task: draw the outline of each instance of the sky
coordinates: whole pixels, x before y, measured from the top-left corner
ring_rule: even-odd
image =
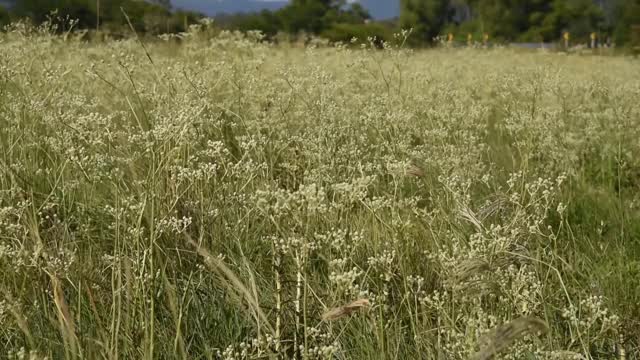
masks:
[[[274,10],[287,4],[287,0],[172,0],[173,7],[198,11],[211,16],[221,12],[233,13],[234,12],[247,12],[258,11],[264,9]],[[399,0],[357,0],[366,8],[375,19],[386,19],[396,17],[399,11]]]

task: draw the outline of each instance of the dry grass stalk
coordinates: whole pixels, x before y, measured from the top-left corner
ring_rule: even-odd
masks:
[[[65,347],[65,351],[70,351],[73,358],[77,356],[78,345],[74,320],[67,303],[65,299],[61,281],[56,275],[50,273],[51,284],[53,292],[53,300],[56,307],[58,318],[60,325],[60,330],[63,336],[64,340],[68,347]]]
[[[499,326],[493,330],[483,339],[481,349],[470,358],[473,360],[488,360],[492,359],[499,353],[506,349],[519,339],[528,334],[535,335],[546,332],[548,328],[547,324],[543,321],[539,319],[531,317],[521,317],[510,322]]]
[[[238,301],[242,303],[243,298],[245,300],[259,328],[262,325],[266,326],[270,334],[274,334],[275,332],[266,315],[262,310],[259,304],[257,297],[227,265],[221,260],[202,247],[187,234],[183,233],[188,243],[192,245],[200,256],[205,260],[205,264],[215,273],[219,276],[225,286],[233,293],[239,295]]]
[[[185,351],[186,347],[182,333],[182,320],[183,314],[178,302],[178,298],[175,286],[170,282],[165,273],[164,272],[162,278],[166,296],[168,308],[173,318],[175,325],[175,333],[173,350],[176,357],[183,359],[188,359]]]
[[[34,348],[34,343],[33,338],[29,330],[26,318],[22,314],[19,310],[18,306],[16,306],[12,295],[7,292],[3,292],[4,297],[7,301],[6,306],[7,304],[8,311],[14,318],[17,325],[22,332],[25,336],[30,347]]]
[[[425,172],[422,168],[415,164],[410,164],[405,171],[406,176],[420,177],[424,177],[425,176]]]
[[[326,321],[331,321],[339,319],[350,315],[354,312],[360,309],[365,308],[370,306],[370,303],[368,299],[358,299],[346,305],[332,309],[323,314],[322,319]]]
[[[453,288],[459,291],[469,292],[488,291],[495,294],[500,292],[499,286],[488,277],[484,276],[480,276],[481,274],[491,272],[492,268],[488,262],[484,259],[473,258],[475,259],[469,259],[463,262],[456,267],[454,275],[450,280]]]
[[[488,218],[504,210],[508,204],[509,200],[506,196],[500,194],[496,194],[494,200],[488,203],[480,208],[477,214],[478,219],[482,222]]]
[[[475,275],[488,271],[492,270],[486,260],[474,258],[475,259],[469,259],[465,261],[458,265],[456,269],[455,278],[458,283],[464,282]]]
[[[52,275],[51,280],[53,291],[53,299],[57,309],[59,318],[64,327],[68,334],[75,334],[75,325],[66,301],[64,295],[60,280],[54,275]]]
[[[282,316],[282,295],[281,268],[281,257],[279,251],[274,247],[274,268],[276,288],[276,310],[275,345],[276,354],[280,354],[281,346],[281,338]]]
[[[626,353],[624,346],[624,337],[621,333],[620,336],[618,347],[618,354],[619,360],[627,360]]]
[[[585,356],[579,353],[572,351],[562,350],[560,351],[555,351],[554,354],[555,355],[557,359],[564,359],[583,360],[588,360]]]
[[[473,225],[476,229],[476,230],[480,232],[484,231],[484,227],[482,223],[478,218],[474,212],[468,207],[466,206],[462,206],[459,210],[459,214],[461,218],[467,221]]]

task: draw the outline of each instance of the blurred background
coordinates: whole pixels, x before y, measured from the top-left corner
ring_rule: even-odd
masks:
[[[468,44],[478,42],[533,44],[556,43],[564,45],[598,45],[636,47],[640,44],[640,0],[288,0],[11,0],[0,0],[0,25],[26,19],[37,24],[47,21],[64,21],[77,18],[74,28],[91,30],[118,36],[130,31],[122,10],[128,14],[136,31],[145,34],[178,33],[187,31],[190,25],[197,23],[205,17],[214,19],[213,26],[221,30],[261,30],[268,39],[298,38],[308,36],[320,36],[332,41],[349,42],[352,38],[365,39],[372,37],[387,41],[401,29],[413,29],[409,46],[430,46],[443,39],[450,43]]]

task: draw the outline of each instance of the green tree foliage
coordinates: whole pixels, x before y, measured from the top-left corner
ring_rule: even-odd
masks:
[[[563,31],[570,31],[573,42],[587,42],[590,33],[613,34],[617,44],[631,43],[634,38],[634,25],[640,25],[640,0],[404,0],[400,0],[401,15],[394,27],[413,28],[413,35],[409,40],[415,44],[431,44],[434,37],[450,31],[465,39],[467,33],[473,33],[478,41],[483,33],[487,33],[493,41],[558,41]],[[10,0],[12,14],[0,9],[0,24],[7,23],[9,19],[27,17],[38,23],[45,21],[53,10],[58,9],[57,17],[61,19],[78,19],[77,28],[95,28],[100,14],[100,28],[107,31],[118,32],[129,27],[121,8],[127,13],[136,31],[152,33],[186,31],[185,24],[195,22],[197,14],[171,11],[171,0]],[[393,31],[387,24],[365,24],[371,17],[364,7],[357,2],[344,0],[291,0],[289,4],[280,10],[219,17],[221,27],[242,30],[260,30],[268,36],[273,36],[280,32],[293,34],[306,33],[326,36],[330,39],[343,41],[355,37],[382,36]]]
[[[608,9],[612,7],[611,0],[602,0],[599,5],[592,0],[432,0],[403,0],[400,23],[403,28],[413,27],[420,41],[428,41],[436,35],[443,35],[444,30],[462,30],[466,33],[489,34],[492,39],[508,41],[556,41],[564,30],[571,32],[573,38],[586,40],[592,31],[608,31],[610,19],[605,20],[604,2]],[[626,7],[638,0],[616,0],[627,3]]]
[[[46,21],[51,13],[56,10],[60,10],[59,16],[64,17],[69,16],[69,18],[78,20],[78,25],[82,27],[87,27],[93,22],[95,22],[95,14],[94,10],[86,0],[20,0],[15,2],[12,10],[17,17],[27,17],[31,19],[36,23],[40,23]]]
[[[310,34],[341,34],[336,38],[356,37],[360,34],[370,32],[370,28],[363,25],[370,17],[369,13],[358,3],[347,4],[346,0],[293,0],[289,5],[276,12],[264,11],[256,14],[240,15],[222,18],[221,21],[225,27],[242,30],[260,30],[270,37],[281,31],[296,35],[302,32]]]
[[[618,5],[616,8],[615,16],[617,20],[615,25],[614,32],[615,40],[619,43],[627,43],[632,46],[640,46],[640,29],[638,28],[640,25],[640,0],[618,0]]]
[[[310,33],[318,34],[329,28],[335,24],[352,24],[361,23],[370,17],[367,11],[360,5],[356,3],[347,8],[345,0],[293,0],[291,4],[277,12],[284,30],[294,34],[302,31]]]
[[[304,0],[297,0],[280,11],[279,15],[281,19],[284,30],[291,33],[297,33],[301,31],[304,31],[312,33],[318,33],[328,26],[326,16],[330,9],[330,8],[324,1]]]
[[[10,15],[8,11],[1,5],[0,6],[0,27],[5,25],[9,23],[10,21]]]
[[[16,18],[29,18],[35,23],[40,23],[49,19],[52,12],[57,11],[55,19],[72,19],[78,21],[77,28],[96,28],[98,19],[98,4],[99,8],[101,30],[120,31],[129,27],[124,13],[128,15],[136,31],[154,33],[185,31],[185,17],[187,22],[196,20],[196,13],[170,12],[170,0],[155,0],[150,2],[131,0],[14,0],[11,8]]]
[[[488,1],[476,0],[469,3],[477,14],[479,30],[482,33],[488,33],[493,38],[508,40],[516,40],[521,34],[526,33],[532,28],[538,28],[544,22],[545,16],[551,11],[551,6],[549,0],[492,0]]]
[[[603,13],[591,0],[492,0],[486,1],[480,0],[474,0],[472,4],[478,16],[478,23],[480,31],[488,33],[494,38],[512,41],[552,41],[558,39],[563,31],[569,31],[574,37],[585,38],[592,32],[600,29]]]
[[[403,28],[413,28],[414,40],[426,43],[430,43],[435,36],[439,35],[442,28],[449,20],[451,14],[448,0],[401,0],[401,10],[400,23]]]
[[[222,19],[222,23],[227,25],[225,27],[236,29],[243,31],[258,30],[269,36],[272,36],[278,33],[282,28],[281,19],[276,13],[265,10],[256,14],[230,16],[226,20]]]
[[[554,0],[551,11],[544,19],[541,31],[545,39],[551,39],[564,31],[568,31],[572,34],[574,38],[587,38],[589,33],[600,29],[600,25],[604,18],[602,10],[595,5],[592,0]]]
[[[367,43],[369,38],[375,38],[378,45],[382,41],[390,41],[393,37],[393,32],[391,28],[380,23],[358,24],[336,24],[324,31],[321,36],[333,42],[337,42],[350,43],[354,38],[358,40],[358,43]]]
[[[156,4],[165,8],[170,9],[171,7],[171,0],[152,0],[149,2]]]

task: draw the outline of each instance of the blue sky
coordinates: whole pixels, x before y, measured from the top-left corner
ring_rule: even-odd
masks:
[[[272,10],[287,4],[287,0],[172,0],[173,7],[199,11],[210,15],[214,15],[219,12],[236,12],[243,11],[248,12],[253,11],[257,11],[263,8]],[[368,9],[372,16],[377,19],[384,19],[398,16],[399,0],[359,0],[364,7]]]

